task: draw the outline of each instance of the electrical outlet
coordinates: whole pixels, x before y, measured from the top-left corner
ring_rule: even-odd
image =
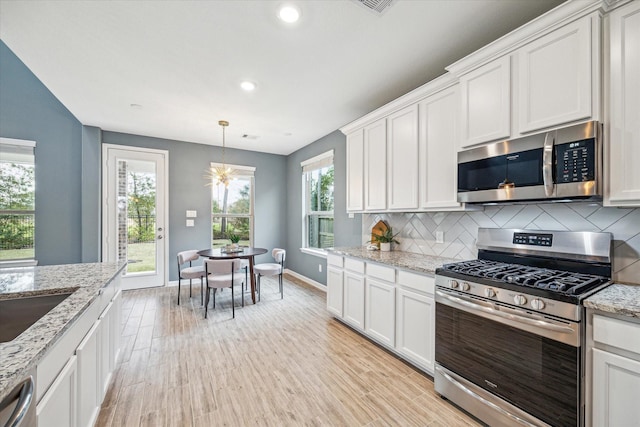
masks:
[[[444,243],[444,232],[442,231],[436,231],[436,243]]]
[[[320,273],[321,271],[322,273],[322,264],[319,264],[318,268]]]
[[[186,227],[194,227],[194,220],[192,219],[187,219],[186,222]]]
[[[186,213],[186,217],[189,218],[196,218],[197,216],[197,211],[195,210],[187,210]]]

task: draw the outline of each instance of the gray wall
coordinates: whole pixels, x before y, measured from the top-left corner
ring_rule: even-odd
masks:
[[[348,218],[346,210],[346,138],[339,130],[334,132],[291,154],[287,158],[287,221],[286,235],[287,239],[287,268],[323,284],[326,284],[326,259],[303,253],[298,249],[302,247],[303,236],[302,232],[303,226],[302,171],[300,164],[303,161],[330,150],[334,149],[334,243],[335,247],[344,246],[360,246],[362,222],[361,215],[357,214],[354,218]],[[319,272],[318,265],[322,265],[322,272]]]
[[[37,141],[35,161],[36,203],[35,256],[40,265],[71,263],[82,261],[82,196],[81,187],[83,147],[82,142],[82,125],[11,51],[4,43],[0,40],[0,136]]]
[[[106,131],[102,131],[102,143],[167,150],[169,154],[169,254],[170,280],[177,280],[177,265],[174,258],[177,252],[190,249],[203,249],[211,246],[211,187],[207,186],[203,175],[211,162],[221,162],[221,148],[199,144]],[[267,248],[282,247],[285,243],[284,238],[286,231],[285,222],[286,192],[283,185],[286,180],[286,158],[282,156],[227,148],[225,154],[225,163],[256,167],[255,176],[255,201],[254,246]],[[196,210],[195,227],[186,227],[186,210]],[[256,262],[271,262],[270,254],[256,257]]]

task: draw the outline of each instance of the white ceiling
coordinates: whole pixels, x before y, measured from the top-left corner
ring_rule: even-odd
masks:
[[[397,0],[381,16],[350,0],[317,0],[293,1],[303,13],[299,23],[286,25],[275,18],[280,1],[0,1],[0,38],[83,124],[113,131],[208,144],[221,145],[220,118],[230,121],[225,143],[230,147],[287,155],[444,73],[444,67],[561,3],[557,0]],[[242,92],[238,83],[245,78],[259,84],[253,93]],[[257,139],[242,138],[242,134],[255,135]]]

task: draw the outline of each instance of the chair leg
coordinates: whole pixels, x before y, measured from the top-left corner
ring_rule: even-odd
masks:
[[[181,279],[179,275],[178,293],[178,305],[180,305],[180,297],[181,283]]]
[[[232,318],[235,318],[235,307],[234,294],[234,290],[233,281],[231,284],[232,302]]]
[[[245,292],[243,290],[244,284],[245,283],[241,284],[241,288],[239,289],[241,289],[242,299],[241,297],[242,301],[242,306],[243,308],[245,304],[244,303],[244,294]],[[232,285],[233,287],[233,284]]]
[[[207,285],[207,294],[205,300],[205,320],[207,317],[208,310],[209,292],[209,288]]]
[[[217,288],[214,288],[213,295],[213,308],[215,309],[216,300],[216,296]]]
[[[189,291],[190,295],[190,299],[192,296],[192,279],[189,279],[189,287],[190,293]]]
[[[259,273],[257,276],[257,281],[256,283],[258,291],[258,300],[260,303],[261,299],[261,276]]]
[[[279,282],[281,297],[282,300],[283,298],[283,278],[282,273],[280,273],[279,278]]]
[[[201,275],[200,279],[201,285],[201,305],[203,305],[203,278]]]

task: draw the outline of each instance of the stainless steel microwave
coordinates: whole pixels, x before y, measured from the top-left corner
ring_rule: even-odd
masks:
[[[516,139],[499,142],[458,153],[457,192],[459,202],[472,203],[480,203],[574,199],[602,199],[602,126],[599,122],[592,121],[585,123]]]

